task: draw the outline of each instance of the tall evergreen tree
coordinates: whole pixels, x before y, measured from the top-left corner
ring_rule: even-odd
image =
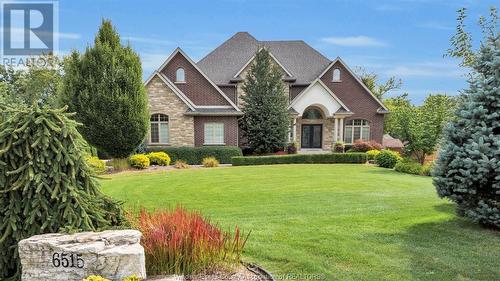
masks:
[[[60,109],[43,109],[35,106],[24,109],[1,108],[10,113],[6,121],[0,123],[0,280],[21,280],[21,267],[17,247],[18,241],[39,234],[57,232],[61,230],[76,230],[93,231],[123,224],[125,220],[120,205],[100,192],[98,182],[95,178],[92,169],[85,163],[83,149],[84,141],[76,129],[77,123],[71,119],[71,114],[65,113],[66,108]]]
[[[434,184],[440,197],[448,198],[456,203],[458,213],[484,225],[500,229],[500,39],[496,11],[492,9],[492,19],[489,24],[482,20],[482,24],[485,37],[477,54],[463,46],[470,46],[470,38],[466,36],[455,36],[453,45],[456,49],[455,53],[463,57],[465,66],[469,66],[473,68],[469,81],[469,87],[465,92],[465,100],[457,112],[457,118],[445,127],[445,137],[434,172]],[[463,32],[463,18],[459,19],[459,32]]]
[[[86,140],[92,145],[114,157],[126,157],[143,141],[148,129],[149,115],[147,105],[147,98],[142,79],[142,70],[139,57],[130,46],[122,46],[118,35],[110,21],[104,20],[95,39],[95,45],[86,49],[85,53],[81,55],[75,51],[68,57],[65,63],[65,73],[61,98],[62,104],[69,105],[69,110],[78,113],[74,118],[85,125],[79,129]]]
[[[243,87],[245,94],[242,99],[244,103],[243,109],[244,115],[240,121],[249,148],[256,153],[265,153],[274,152],[283,148],[285,144],[290,122],[289,114],[287,109],[288,103],[288,98],[284,93],[284,86],[282,82],[283,74],[277,65],[272,62],[272,58],[267,50],[263,48],[256,53],[254,61],[247,75]]]

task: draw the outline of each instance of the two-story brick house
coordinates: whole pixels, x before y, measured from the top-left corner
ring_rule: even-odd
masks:
[[[267,48],[274,62],[282,69],[285,94],[289,97],[290,127],[290,140],[299,143],[299,149],[317,149],[330,150],[335,141],[343,141],[349,145],[358,139],[382,142],[384,114],[388,112],[386,107],[373,95],[345,63],[339,57],[332,61],[302,41],[259,41],[246,32],[238,32],[198,62],[193,61],[179,48],[174,51],[159,68],[145,82],[149,98],[151,117],[151,128],[148,140],[148,145],[195,146],[216,145],[239,146],[243,145],[237,119],[243,115],[241,97],[245,94],[242,87],[246,74],[251,66],[256,52],[261,48]]]

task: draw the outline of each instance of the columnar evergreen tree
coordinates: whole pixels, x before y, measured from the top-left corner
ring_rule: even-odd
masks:
[[[274,152],[283,148],[286,142],[290,119],[287,108],[288,104],[288,98],[284,93],[284,86],[282,82],[283,74],[277,65],[272,63],[272,59],[269,53],[266,49],[262,48],[256,53],[254,61],[248,73],[245,81],[243,87],[245,94],[242,99],[244,103],[243,111],[244,115],[240,121],[248,145],[251,150],[257,153],[265,153]]]
[[[119,36],[109,21],[104,20],[95,39],[95,45],[86,49],[82,56],[75,51],[66,59],[61,101],[63,105],[69,105],[70,111],[77,113],[76,120],[83,123],[84,127],[79,128],[84,137],[90,144],[114,157],[126,157],[143,141],[148,129],[149,115],[147,105],[147,98],[142,79],[142,70],[139,57],[130,47],[121,45]]]
[[[17,243],[21,240],[37,234],[57,232],[63,229],[93,231],[103,228],[121,225],[125,222],[120,205],[108,198],[99,191],[99,185],[93,174],[92,169],[86,164],[82,150],[84,140],[76,129],[77,123],[70,119],[71,114],[65,113],[66,108],[58,110],[34,107],[27,109],[2,109],[11,111],[8,118],[0,124],[0,271],[0,280],[20,280],[20,265],[17,247]]]
[[[469,81],[469,87],[465,92],[465,100],[457,112],[457,118],[448,124],[445,130],[445,137],[434,172],[434,184],[440,197],[448,198],[457,204],[458,213],[484,225],[500,229],[500,40],[496,11],[492,9],[492,21],[487,25],[482,21],[485,37],[477,54],[463,48],[472,45],[466,42],[453,42],[458,54],[462,54],[465,64],[473,68]],[[463,18],[459,18],[459,32],[463,30]],[[466,36],[460,36],[466,40],[471,40]]]

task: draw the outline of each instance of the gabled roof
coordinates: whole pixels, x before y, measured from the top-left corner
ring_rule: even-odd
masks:
[[[290,73],[290,71],[286,69],[278,59],[270,52],[268,53],[275,62],[277,64],[280,66],[289,78],[294,76]],[[238,78],[238,77],[247,67],[255,58],[255,55],[253,55],[248,61],[248,62],[244,64],[242,68],[232,77],[234,78]],[[260,51],[262,48],[258,50]]]
[[[338,57],[328,65],[321,73],[318,77],[320,78],[338,62],[344,66],[344,67],[355,79],[371,96],[381,107],[376,111],[381,114],[385,114],[389,112],[389,111],[385,105],[371,92],[361,80],[348,66],[340,57]]]
[[[237,111],[241,111],[240,110],[225,94],[197,65],[196,64],[182,49],[178,47],[174,51],[165,61],[160,67],[157,72],[161,72],[175,56],[175,55],[180,54],[184,57],[185,57],[188,62],[193,65],[198,72],[204,77],[229,104]]]
[[[174,93],[175,94],[188,106],[190,110],[195,110],[195,106],[193,102],[181,91],[175,86],[175,84],[170,81],[166,76],[161,73],[157,71],[155,71],[150,76],[144,83],[144,85],[146,85],[155,77],[159,77]]]
[[[247,32],[238,32],[198,62],[197,64],[216,84],[222,84],[229,83],[234,77],[255,54],[259,49],[263,47],[267,48],[281,65],[296,78],[296,83],[301,84],[307,84],[314,80],[331,61],[303,41],[298,40],[290,41],[259,41]]]
[[[321,85],[333,98],[342,107],[338,110],[342,109],[347,113],[351,113],[351,112],[348,108],[328,87],[322,82],[320,78],[318,78],[311,82],[309,86],[302,91],[293,99],[288,108],[292,108],[302,96],[306,93],[317,83]]]

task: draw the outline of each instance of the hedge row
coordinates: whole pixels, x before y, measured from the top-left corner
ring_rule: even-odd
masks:
[[[182,160],[186,162],[191,165],[201,165],[204,158],[210,157],[214,157],[221,163],[231,163],[231,157],[238,156],[242,156],[242,152],[240,148],[236,147],[227,146],[215,147],[171,147],[155,146],[153,147],[147,147],[145,152],[165,152],[169,155],[171,159],[171,163],[174,163],[178,160]]]
[[[231,158],[233,166],[258,165],[283,164],[317,164],[340,163],[357,163],[361,164],[367,162],[367,157],[366,153],[331,153],[327,154],[298,154],[290,155],[268,156],[258,156],[236,157]]]

